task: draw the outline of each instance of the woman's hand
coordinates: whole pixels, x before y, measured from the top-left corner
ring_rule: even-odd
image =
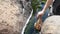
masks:
[[[38,11],[37,18],[44,16],[42,15],[44,15],[44,11],[40,11],[39,13]]]

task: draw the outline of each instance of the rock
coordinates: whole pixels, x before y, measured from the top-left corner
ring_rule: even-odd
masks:
[[[0,34],[21,34],[22,29],[25,24],[26,21],[29,16],[25,15],[28,17],[24,17],[23,12],[23,10],[21,5],[20,2],[19,4],[20,0],[0,0]],[[27,9],[28,9],[28,8],[27,7]],[[25,20],[25,18],[26,18],[26,19]]]
[[[60,16],[54,16],[56,15],[49,17],[48,17],[44,22],[41,29],[41,34],[60,34]]]

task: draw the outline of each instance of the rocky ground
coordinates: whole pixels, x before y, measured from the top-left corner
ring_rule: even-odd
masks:
[[[30,6],[31,8],[30,4],[31,3],[25,0],[0,0],[0,33],[3,34],[3,33],[8,34],[21,34],[22,29],[26,22],[26,21],[30,14],[31,10]],[[24,11],[23,9],[24,7]],[[25,4],[24,5],[24,3],[25,3]]]

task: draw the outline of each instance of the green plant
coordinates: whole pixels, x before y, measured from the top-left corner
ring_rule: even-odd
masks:
[[[33,14],[37,13],[35,12],[41,10],[41,2],[45,3],[47,1],[45,0],[32,0],[31,5],[33,10]]]
[[[38,10],[37,9],[41,8],[40,5],[41,4],[40,0],[32,0],[31,4],[33,9],[33,14],[36,14],[34,13]]]

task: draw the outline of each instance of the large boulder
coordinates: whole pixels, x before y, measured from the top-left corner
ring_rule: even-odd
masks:
[[[41,34],[60,34],[60,16],[50,16],[52,17],[48,17],[44,22],[41,29]]]
[[[25,23],[30,14],[29,11],[25,10],[26,11],[25,14],[26,14],[26,16],[23,14],[24,11],[23,11],[23,8],[22,8],[21,2],[20,2],[21,0],[0,0],[0,34],[21,34],[21,31],[22,31],[23,27],[25,25]],[[25,2],[25,0],[22,1],[23,2],[24,1]],[[26,12],[28,12],[28,14]],[[27,3],[27,2],[26,2]],[[26,6],[27,7],[27,6]],[[28,8],[27,8],[28,9]],[[26,17],[27,16],[27,17]]]

